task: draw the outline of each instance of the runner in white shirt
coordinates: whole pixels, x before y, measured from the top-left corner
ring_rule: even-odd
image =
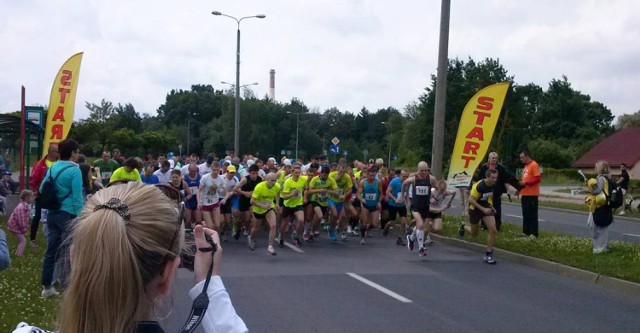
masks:
[[[221,218],[220,207],[220,198],[221,194],[224,195],[224,181],[219,175],[220,168],[219,163],[215,162],[212,165],[212,172],[202,177],[200,181],[199,189],[197,193],[198,197],[198,207],[202,212],[206,226],[219,232],[220,232],[220,222]]]
[[[165,160],[161,162],[161,168],[155,171],[154,175],[158,176],[159,184],[166,184],[170,182],[171,180],[171,171],[170,162],[166,160]]]
[[[221,206],[221,215],[222,213],[224,218],[223,221],[224,223],[221,227],[221,237],[223,241],[227,241],[227,230],[232,230],[232,222],[233,204],[234,188],[237,184],[239,182],[236,176],[236,170],[235,166],[231,165],[227,167],[227,172],[221,176],[223,183],[224,194],[221,198],[220,202]]]

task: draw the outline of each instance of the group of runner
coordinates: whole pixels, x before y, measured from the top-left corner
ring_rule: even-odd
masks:
[[[276,255],[276,246],[283,247],[288,237],[293,245],[300,247],[320,237],[321,229],[326,231],[331,242],[344,241],[351,236],[359,236],[361,245],[367,244],[367,238],[372,237],[371,230],[380,227],[385,237],[394,229],[397,245],[405,246],[412,252],[416,246],[420,257],[427,256],[427,246],[431,241],[428,233],[442,230],[442,212],[451,207],[456,192],[447,189],[447,183],[430,175],[428,164],[423,161],[418,164],[417,172],[411,174],[404,170],[388,170],[381,159],[369,164],[356,161],[352,168],[343,160],[330,165],[313,161],[309,164],[293,163],[287,159],[283,159],[280,166],[271,162],[261,168],[251,160],[247,161],[240,174],[231,161],[226,160],[221,164],[217,161],[211,161],[210,170],[205,170],[194,161],[178,170],[172,171],[176,178],[169,183],[183,192],[185,199],[185,211],[184,222],[187,229],[192,228],[194,222],[202,221],[206,226],[220,232],[225,242],[231,236],[237,240],[244,234],[250,250],[255,251],[260,228],[268,229],[267,254]]]

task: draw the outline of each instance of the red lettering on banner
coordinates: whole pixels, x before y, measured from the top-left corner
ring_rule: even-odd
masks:
[[[56,124],[52,126],[52,130],[50,140],[63,140],[63,125],[59,124]]]
[[[464,168],[468,168],[471,162],[477,159],[478,151],[482,144],[471,140],[476,140],[482,142],[484,141],[484,133],[482,125],[483,125],[485,118],[491,117],[491,113],[479,111],[479,110],[490,111],[493,109],[493,103],[494,99],[490,97],[482,96],[478,98],[476,108],[473,113],[476,117],[476,124],[465,137],[466,139],[461,157],[465,162]]]
[[[462,156],[462,159],[466,161],[465,162],[464,168],[466,168],[468,167],[470,162],[476,159],[474,156]]]
[[[477,155],[477,150],[480,146],[480,144],[476,142],[468,141],[466,141],[465,144],[463,151],[463,154],[470,154]]]
[[[54,114],[52,118],[52,121],[60,121],[64,122],[65,121],[64,116],[64,107],[62,106],[58,106],[58,107]]]
[[[480,127],[475,127],[467,134],[466,138],[469,139],[471,139],[476,138],[481,141],[484,141],[483,129]]]
[[[65,103],[66,97],[69,92],[70,94],[70,89],[64,88],[60,88],[58,89],[61,95],[60,96],[60,103]]]
[[[70,86],[73,75],[71,71],[67,70],[63,70],[60,82],[63,86]]]
[[[482,110],[489,111],[493,108],[493,104],[491,103],[495,100],[492,98],[483,96],[478,98],[478,104],[476,107],[477,109]]]
[[[472,113],[477,116],[476,120],[476,124],[478,125],[482,125],[485,117],[491,117],[491,114],[483,112],[475,111]]]

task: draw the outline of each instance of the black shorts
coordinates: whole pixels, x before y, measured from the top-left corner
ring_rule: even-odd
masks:
[[[231,214],[232,212],[233,201],[232,198],[228,198],[225,204],[221,205],[221,213],[224,214]]]
[[[279,203],[280,207],[284,207],[284,198],[280,197],[279,199]]]
[[[390,205],[389,206],[389,219],[393,221],[394,220],[396,220],[398,214],[401,217],[407,217],[407,211],[406,206],[402,206],[398,207]]]
[[[389,210],[389,206],[390,207],[387,202],[387,200],[383,200],[382,202],[381,200],[381,209],[382,211]]]
[[[419,208],[415,206],[412,205],[410,208],[412,213],[415,212],[415,213],[419,213],[422,219],[426,219],[430,217],[429,214],[429,208]]]
[[[249,210],[251,206],[250,199],[243,196],[241,196],[239,200],[239,211],[244,212],[248,211]]]
[[[352,203],[354,207],[360,207],[361,205],[361,201],[357,198],[356,197],[353,201],[353,203]]]
[[[434,219],[442,219],[442,212],[429,212],[429,218]]]
[[[479,223],[485,216],[489,216],[485,214],[485,213],[478,209],[474,207],[473,209],[470,208],[468,213],[469,217],[470,224],[474,225]]]
[[[303,206],[301,205],[293,207],[291,207],[283,206],[282,211],[282,218],[287,218],[294,215],[295,213],[299,211],[303,211]]]
[[[326,215],[327,213],[328,206],[324,206],[315,201],[312,201],[311,203],[315,210],[315,207],[319,207],[320,208],[323,215]]]
[[[267,214],[271,211],[275,211],[273,210],[275,209],[271,208],[264,213],[259,213],[253,212],[253,217],[259,220],[260,220],[264,219]]]

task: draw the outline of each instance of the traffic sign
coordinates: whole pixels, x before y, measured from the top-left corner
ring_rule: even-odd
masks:
[[[348,152],[346,149],[343,153],[344,156],[348,156]]]
[[[336,144],[332,144],[330,147],[330,149],[331,153],[336,154],[340,153],[339,152],[339,146]]]
[[[338,145],[340,142],[340,140],[336,137],[334,137],[331,141],[334,145]]]

